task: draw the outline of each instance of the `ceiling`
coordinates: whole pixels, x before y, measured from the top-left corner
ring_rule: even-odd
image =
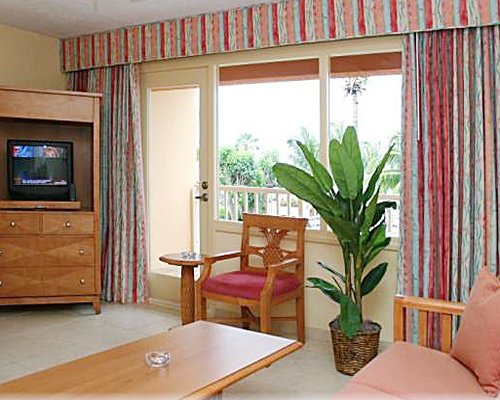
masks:
[[[62,38],[103,31],[121,27],[162,20],[224,10],[247,5],[273,2],[269,0],[111,0],[0,0],[0,23],[56,37]]]

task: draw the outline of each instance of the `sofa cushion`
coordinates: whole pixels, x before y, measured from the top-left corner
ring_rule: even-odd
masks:
[[[266,279],[266,274],[254,273],[239,271],[225,273],[211,277],[204,282],[202,289],[205,291],[229,296],[256,300],[260,298],[260,293],[264,286]],[[275,280],[272,296],[278,296],[289,292],[299,288],[301,284],[294,276],[288,275],[278,275]]]
[[[390,395],[412,400],[421,399],[426,396],[434,398],[444,397],[448,398],[452,395],[459,395],[465,398],[489,398],[484,392],[473,374],[466,368],[446,353],[404,342],[397,342],[373,360],[352,379],[352,383],[368,386]]]
[[[482,269],[475,283],[464,311],[451,353],[452,357],[460,361],[476,375],[480,384],[487,393],[493,396],[499,395],[500,387],[500,317],[498,313],[500,309],[500,280],[490,273],[487,269]]]

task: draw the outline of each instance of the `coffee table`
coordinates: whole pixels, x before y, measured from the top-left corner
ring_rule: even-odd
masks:
[[[161,334],[149,337],[11,381],[0,385],[0,397],[24,396],[49,397],[56,395],[73,397],[78,396],[84,397],[106,395],[134,396],[144,394],[172,399],[202,399],[220,395],[222,391],[230,385],[267,366],[302,347],[301,343],[296,341],[228,326],[202,321],[198,321]],[[151,350],[167,350],[173,359],[168,367],[156,369],[149,368],[144,363],[144,354]]]

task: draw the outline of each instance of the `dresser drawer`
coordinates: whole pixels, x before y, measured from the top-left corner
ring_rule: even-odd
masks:
[[[64,237],[43,237],[39,236],[27,238],[19,237],[0,238],[0,267],[36,267],[78,265],[85,266],[90,266],[94,265],[94,238]]]
[[[94,217],[93,213],[67,213],[61,212],[59,213],[46,213],[42,214],[42,234],[65,235],[94,235]]]
[[[50,296],[81,295],[87,295],[96,294],[94,269],[78,267],[52,268],[8,268],[0,269],[0,297],[17,297]]]
[[[34,234],[38,234],[40,231],[40,221],[38,213],[30,213],[28,212],[24,213],[18,212],[2,212],[0,215],[0,235],[13,235]]]

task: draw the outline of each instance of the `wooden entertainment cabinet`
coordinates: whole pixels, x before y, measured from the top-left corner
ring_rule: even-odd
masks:
[[[0,305],[71,303],[92,303],[96,313],[100,312],[100,293],[101,287],[99,221],[99,131],[100,95],[65,91],[26,90],[22,89],[0,88],[0,293]],[[73,176],[79,207],[73,207],[71,203],[9,201],[7,186],[7,164],[6,143],[8,139],[64,141],[73,143]]]

